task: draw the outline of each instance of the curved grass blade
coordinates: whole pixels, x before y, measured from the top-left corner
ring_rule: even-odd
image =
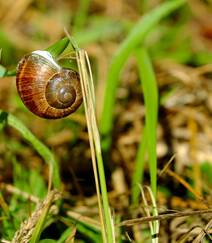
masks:
[[[102,242],[102,239],[100,226],[99,222],[97,222],[93,219],[87,217],[72,211],[68,211],[67,214],[70,217],[68,218],[64,218],[63,220],[70,225],[68,229],[63,233],[58,241],[58,243],[69,242],[71,243],[72,241],[71,241],[67,239],[73,238],[74,238],[76,232],[78,232],[84,235],[89,242],[91,242],[90,241],[95,243]],[[74,241],[75,243],[74,239],[73,239],[73,243]],[[66,238],[66,242],[65,240]]]
[[[110,145],[111,141],[109,134],[112,129],[113,123],[113,111],[115,102],[115,98],[118,81],[120,71],[126,61],[132,52],[137,46],[143,42],[146,36],[150,31],[160,20],[168,15],[181,6],[187,1],[183,0],[174,0],[172,1],[168,1],[161,5],[157,8],[153,10],[141,18],[124,41],[120,46],[113,58],[109,69],[108,74],[106,81],[106,85],[104,101],[102,113],[100,121],[100,131],[103,138],[103,149],[107,150]]]
[[[62,243],[66,242],[65,243],[67,242],[74,243],[76,231],[76,226],[68,226],[70,227],[65,230],[57,241],[57,243]],[[70,241],[67,241],[68,240]]]
[[[158,92],[156,80],[150,58],[145,48],[139,48],[136,52],[136,59],[138,64],[139,74],[144,95],[144,100],[146,112],[145,117],[145,137],[146,141],[141,141],[140,146],[145,146],[141,143],[147,143],[148,160],[149,164],[150,171],[151,189],[155,198],[156,198],[157,186],[157,163],[156,146],[157,128],[158,106]],[[143,171],[143,161],[136,160],[135,169]],[[134,178],[134,183],[139,184],[141,179],[136,176],[136,182]],[[136,190],[134,188],[133,192],[137,194]],[[135,176],[137,172],[133,175]],[[136,197],[135,195],[132,197]]]
[[[12,127],[19,131],[23,138],[27,140],[34,148],[37,152],[44,160],[44,161],[48,163],[50,167],[50,173],[49,178],[50,176],[49,183],[49,189],[51,186],[52,182],[55,188],[59,188],[60,186],[60,178],[58,164],[50,150],[33,135],[28,128],[26,128],[24,124],[21,121],[11,114],[5,112],[1,110],[0,111],[0,125],[4,123],[7,124]]]

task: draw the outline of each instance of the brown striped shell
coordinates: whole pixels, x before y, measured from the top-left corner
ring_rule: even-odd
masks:
[[[79,107],[82,102],[82,94],[80,85],[80,81],[78,73],[72,70],[68,69],[61,68],[54,60],[52,56],[46,51],[35,51],[23,57],[19,63],[17,68],[16,83],[18,92],[23,102],[30,111],[39,116],[43,118],[51,119],[55,119],[60,118],[67,116],[75,111]]]

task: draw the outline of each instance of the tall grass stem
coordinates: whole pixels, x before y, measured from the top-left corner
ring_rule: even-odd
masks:
[[[110,243],[114,242],[114,227],[112,221],[109,204],[107,192],[106,182],[103,162],[101,150],[100,139],[97,123],[95,109],[95,100],[93,82],[90,66],[89,60],[87,54],[84,50],[76,50],[77,59],[80,76],[83,95],[84,104],[87,123],[90,143],[92,160],[97,192],[98,200],[102,230],[103,241]]]

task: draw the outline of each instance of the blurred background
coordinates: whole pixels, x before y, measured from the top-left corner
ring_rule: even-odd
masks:
[[[211,202],[212,146],[212,16],[212,0],[190,0],[187,4],[164,19],[149,33],[145,40],[145,45],[148,49],[155,70],[160,98],[157,138],[158,169],[162,170],[171,157],[175,155],[172,165],[173,171],[193,185],[198,195],[205,197],[205,201]],[[167,1],[157,0],[142,1],[138,0],[51,0],[47,1],[39,0],[1,0],[0,5],[0,45],[1,55],[0,64],[8,70],[13,72],[22,56],[32,51],[44,49],[65,36],[64,31],[64,26],[81,47],[87,51],[91,62],[95,83],[95,88],[97,103],[97,115],[99,120],[102,109],[106,77],[111,59],[136,22],[152,9]],[[93,183],[89,144],[84,113],[82,107],[75,113],[64,119],[53,121],[47,121],[32,114],[25,108],[17,94],[14,76],[0,78],[0,109],[11,113],[17,117],[45,144],[52,150],[60,164],[61,176],[67,196],[79,200],[92,196],[95,192],[95,187]],[[135,58],[131,56],[122,71],[116,96],[111,148],[104,157],[108,181],[108,188],[111,193],[128,193],[138,146],[143,129],[145,111]],[[19,133],[11,128],[6,127],[0,133],[0,182],[11,183],[18,180],[22,177],[23,183],[29,180],[28,170],[35,170],[37,174],[41,174],[44,185],[48,179],[48,167],[30,145],[26,143]],[[196,202],[189,192],[173,175],[159,177],[158,181],[159,189],[159,205],[174,208],[191,208],[195,209],[204,208],[204,203]],[[112,207],[121,212],[126,205],[117,202],[115,196],[111,198]],[[33,185],[35,179],[31,179],[30,183],[24,186],[26,191]],[[117,179],[122,184],[121,189],[117,187]],[[143,180],[149,183],[148,174]]]

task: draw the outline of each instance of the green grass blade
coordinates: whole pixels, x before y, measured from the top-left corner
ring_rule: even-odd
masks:
[[[39,242],[40,236],[42,232],[44,224],[45,224],[46,219],[48,215],[49,210],[51,205],[52,204],[48,203],[42,212],[42,214],[41,214],[37,223],[34,230],[33,231],[31,239],[29,242],[31,243],[35,243]]]
[[[48,163],[50,167],[50,173],[54,187],[59,188],[60,184],[60,178],[58,164],[50,150],[33,135],[25,126],[21,121],[11,114],[4,112],[0,109],[0,125],[4,123],[5,123],[19,131],[23,138],[27,140],[34,148],[37,152],[44,160],[44,161]]]
[[[140,190],[138,185],[142,183],[143,179],[144,170],[145,158],[146,153],[147,149],[147,131],[146,126],[143,130],[143,132],[140,141],[138,151],[136,157],[134,171],[132,178],[132,186],[131,184],[132,192],[132,202],[134,205],[138,203],[140,195]]]
[[[144,99],[146,111],[145,118],[146,133],[145,136],[147,140],[148,161],[149,163],[150,173],[151,185],[151,189],[155,198],[156,198],[157,186],[157,166],[156,143],[157,124],[158,108],[158,92],[156,80],[150,58],[145,48],[141,48],[136,50],[136,55],[140,77],[144,95]],[[134,166],[138,169],[139,165]],[[143,166],[141,163],[141,169]],[[136,162],[139,163],[139,161]],[[139,145],[142,146],[144,145]]]
[[[76,227],[77,232],[83,234],[89,242],[97,243],[102,241],[100,226],[99,224],[97,227],[97,225],[90,222],[86,222],[80,214],[79,215],[74,212],[70,211],[68,211],[67,214],[70,217],[68,218],[64,218],[64,222],[65,221],[70,225],[68,229],[66,229],[60,238],[57,242],[59,243],[63,243],[68,237],[74,233],[74,228]]]
[[[93,232],[87,228],[82,224],[78,224],[80,225],[77,225],[77,230],[81,233],[85,235],[91,242],[96,243],[102,242],[101,236],[96,234],[97,233]],[[109,243],[109,241],[107,242]]]
[[[181,6],[187,1],[183,0],[174,0],[166,2],[142,17],[134,27],[128,36],[119,48],[113,58],[109,69],[108,74],[106,81],[105,95],[101,119],[100,120],[100,131],[103,136],[104,141],[103,146],[104,150],[108,148],[110,144],[110,137],[108,136],[112,128],[113,120],[113,112],[115,101],[116,90],[120,71],[129,56],[138,44],[141,44],[150,30],[163,18]]]
[[[59,56],[67,47],[68,46],[70,41],[69,40],[67,37],[64,38],[51,45],[50,47],[46,48],[46,51],[50,52],[53,57],[55,58]]]
[[[41,202],[41,201],[37,204],[35,209],[31,214],[29,218],[24,220],[21,224],[18,230],[16,231],[12,240],[12,242],[24,242],[37,243],[39,240],[41,234],[44,229],[47,217],[50,219],[51,214],[49,212],[51,207],[57,200],[61,198],[61,193],[57,190],[51,190],[47,195],[45,199]]]
[[[57,243],[62,243],[66,242],[66,238],[67,239],[71,236],[69,235],[73,235],[74,237],[75,227],[76,226],[68,226],[70,227],[65,230],[57,241]],[[73,241],[69,241],[71,242],[69,243],[74,242],[74,238],[73,236]]]
[[[31,225],[31,233],[29,229],[28,236],[30,240],[28,241],[31,243],[35,243],[39,242],[40,237],[44,227],[44,225],[49,214],[49,211],[53,203],[60,198],[61,195],[60,194],[57,190],[52,190],[54,191],[49,192],[43,202],[37,205],[37,207],[28,220],[28,225]],[[24,233],[25,229],[23,226],[23,231]],[[21,228],[20,231],[22,230]]]
[[[51,53],[49,54],[51,54],[53,58],[57,58],[59,55],[63,53],[68,46],[70,41],[69,40],[67,37],[64,37],[64,38],[56,42],[47,48],[45,50],[49,52]],[[14,76],[16,75],[16,71],[15,69],[13,70],[6,71],[6,69],[4,73],[3,73],[4,69],[3,71],[1,64],[0,67],[0,77],[7,76]],[[1,74],[2,72],[3,74]]]

